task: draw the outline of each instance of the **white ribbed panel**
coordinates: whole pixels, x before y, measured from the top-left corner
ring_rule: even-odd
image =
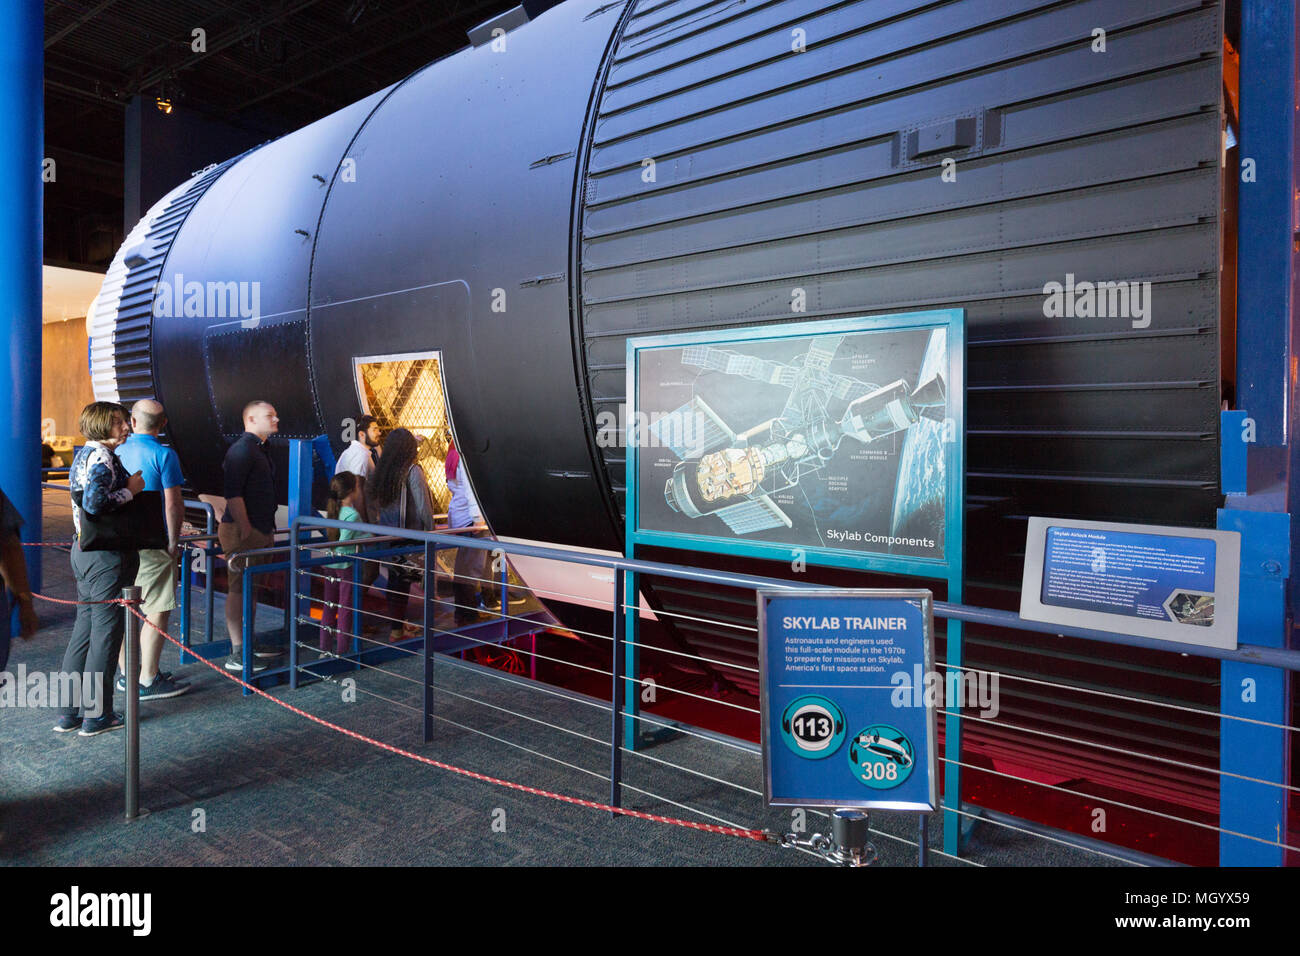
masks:
[[[206,177],[199,175],[193,177],[174,189],[157,202],[141,219],[130,232],[113,258],[100,289],[87,314],[86,327],[90,345],[90,372],[93,390],[96,400],[116,402],[120,400],[115,363],[115,337],[123,288],[129,271],[125,263],[126,254],[143,245],[156,219],[178,198]],[[147,249],[144,253],[152,259],[152,255]]]

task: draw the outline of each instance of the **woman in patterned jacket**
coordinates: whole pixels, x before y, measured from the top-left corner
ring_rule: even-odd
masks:
[[[92,736],[123,727],[122,715],[112,712],[113,671],[123,637],[125,608],[115,604],[97,603],[120,597],[122,589],[134,583],[139,560],[137,551],[81,550],[80,541],[85,515],[105,515],[124,506],[145,487],[140,472],[129,476],[114,451],[131,434],[124,408],[111,402],[92,402],[82,410],[79,425],[88,442],[77,452],[70,470],[69,483],[74,499],[73,516],[77,539],[73,544],[70,560],[77,582],[78,603],[73,631],[63,659],[61,688],[79,687],[79,694],[72,700],[61,701],[60,715],[53,730],[63,733],[79,730],[79,736]]]

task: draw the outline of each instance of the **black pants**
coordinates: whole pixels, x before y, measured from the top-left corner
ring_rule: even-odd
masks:
[[[388,587],[386,594],[386,602],[388,613],[388,623],[390,630],[401,630],[404,625],[409,602],[409,592],[419,576],[417,572],[397,567],[390,564],[387,571]]]
[[[471,620],[477,618],[477,609],[484,587],[487,552],[482,550],[458,547],[454,565],[453,598],[455,605],[455,618],[459,621]],[[473,532],[470,536],[477,538],[487,538],[486,532]]]
[[[90,716],[106,716],[112,713],[113,680],[125,625],[125,607],[113,604],[82,604],[77,607],[73,631],[63,659],[62,672],[81,684],[81,702]],[[74,542],[71,554],[72,568],[77,581],[77,597],[80,602],[102,601],[120,598],[123,588],[134,584],[138,566],[138,553],[133,551],[80,551],[79,543]],[[78,712],[77,701],[63,701],[58,713],[75,717]],[[60,681],[62,687],[68,687],[68,677]]]

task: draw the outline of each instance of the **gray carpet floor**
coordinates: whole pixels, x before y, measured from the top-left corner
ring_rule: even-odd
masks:
[[[466,778],[352,739],[257,697],[246,696],[224,676],[199,663],[179,668],[175,649],[167,647],[162,666],[193,682],[185,697],[141,704],[141,803],[150,813],[131,824],[123,821],[124,732],[89,738],[51,733],[53,718],[48,710],[0,710],[0,862],[25,865],[301,865],[826,866],[811,853],[600,812]],[[351,702],[340,679],[271,691],[279,699],[358,733],[470,770],[602,803],[608,801],[608,708],[558,695],[550,688],[446,658],[438,658],[435,734],[429,745],[420,740],[421,659],[413,656],[352,673],[357,693]],[[727,741],[677,734],[642,751],[624,754],[624,806],[685,819],[785,830],[791,828],[791,810],[763,810],[758,755]],[[967,858],[984,865],[1100,865],[1105,858],[983,822],[973,832]],[[23,662],[30,672],[56,670],[72,623],[72,608],[41,604],[42,630],[30,643],[15,643],[9,670]],[[880,812],[872,816],[873,840],[884,865],[915,866],[916,816]],[[66,551],[45,549],[43,592],[65,599],[74,593]],[[45,539],[67,540],[71,521],[61,493],[46,492]],[[968,867],[972,864],[931,853],[930,865]],[[930,818],[931,846],[939,846],[940,815]],[[808,831],[826,828],[825,818],[808,813]]]

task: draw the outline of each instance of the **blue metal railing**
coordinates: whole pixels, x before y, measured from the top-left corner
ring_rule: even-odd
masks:
[[[201,562],[204,582],[204,621],[205,643],[211,643],[213,639],[213,622],[215,602],[215,592],[213,586],[213,575],[215,556],[220,549],[215,539],[216,527],[216,515],[214,507],[209,503],[193,499],[183,499],[184,506],[203,510],[205,514],[205,527],[202,546],[196,538],[181,541],[181,586],[180,609],[182,629],[182,643],[187,647],[191,646],[191,637],[193,563],[190,552]],[[180,663],[184,665],[189,662],[187,655],[182,650]]]

